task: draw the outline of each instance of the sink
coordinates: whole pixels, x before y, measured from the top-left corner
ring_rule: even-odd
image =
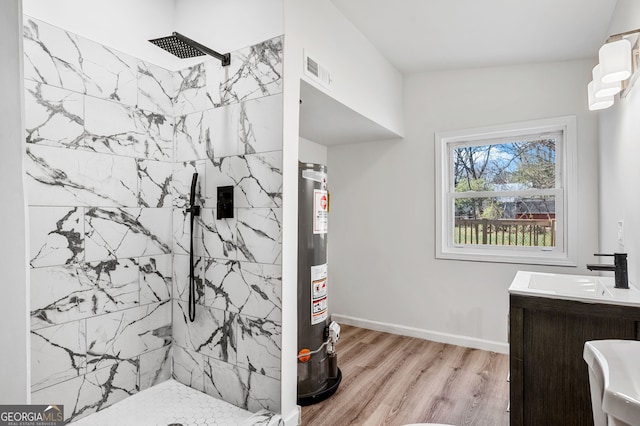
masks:
[[[530,289],[553,292],[561,294],[574,295],[582,295],[595,298],[608,297],[612,297],[613,295],[606,286],[602,283],[598,277],[591,277],[570,275],[548,274],[532,274],[528,286]]]
[[[579,301],[587,303],[602,303],[619,305],[640,307],[640,290],[630,282],[629,289],[615,289],[614,277],[599,276],[559,274],[525,271],[518,271],[509,288],[509,293],[513,294]]]
[[[606,415],[630,425],[637,425],[640,418],[640,365],[638,361],[640,357],[640,341],[624,340],[600,340],[585,342],[584,353],[584,358],[590,369],[590,381],[597,383],[597,387],[602,389],[591,389],[597,392],[597,398],[602,397],[602,410]],[[594,413],[599,408],[594,407]]]

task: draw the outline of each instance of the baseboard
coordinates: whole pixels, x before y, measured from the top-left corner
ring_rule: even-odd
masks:
[[[300,413],[301,407],[297,406],[292,410],[288,414],[282,413],[282,417],[285,426],[299,426],[301,423],[301,411]]]
[[[337,314],[332,314],[331,319],[341,324],[350,325],[377,331],[386,332],[406,336],[419,338],[432,341],[449,344],[490,351],[505,354],[509,354],[509,345],[505,343],[474,338],[472,337],[449,334],[411,327],[359,318]]]

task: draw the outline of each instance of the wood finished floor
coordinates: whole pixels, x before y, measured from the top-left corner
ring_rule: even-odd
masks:
[[[459,426],[498,426],[510,424],[506,410],[508,399],[508,384],[506,380],[509,362],[507,355],[450,345],[342,325],[341,338],[337,345],[339,366],[343,374],[343,380],[337,392],[330,399],[314,405],[302,408],[302,426],[399,425],[424,422],[443,423]]]

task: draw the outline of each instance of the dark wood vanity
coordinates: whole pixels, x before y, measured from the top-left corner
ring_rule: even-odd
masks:
[[[510,294],[510,426],[566,425],[585,426],[593,424],[587,363],[583,360],[584,343],[589,340],[612,339],[627,339],[640,340],[640,308],[598,303],[585,303],[576,301]]]

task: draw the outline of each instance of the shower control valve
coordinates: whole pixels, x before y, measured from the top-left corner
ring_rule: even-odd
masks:
[[[332,343],[336,343],[339,339],[340,337],[340,326],[337,322],[333,321],[332,321],[329,326],[329,337]]]
[[[194,205],[189,208],[186,209],[186,212],[189,213],[193,213],[194,216],[200,216],[200,210],[201,210],[200,206],[199,206]]]

